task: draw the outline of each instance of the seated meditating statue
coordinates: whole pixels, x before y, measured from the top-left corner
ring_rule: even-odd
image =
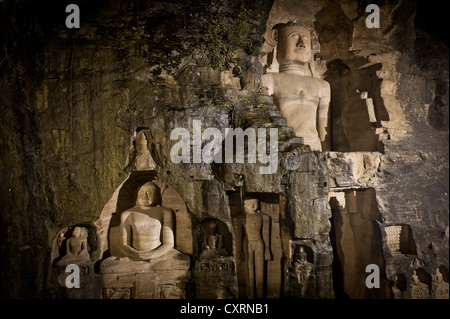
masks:
[[[77,226],[73,228],[71,237],[65,240],[66,245],[65,246],[66,252],[65,254],[58,263],[58,265],[63,266],[71,263],[75,263],[80,266],[81,265],[90,262],[90,257],[88,252],[87,237],[87,230],[82,227]],[[64,244],[63,243],[64,234],[61,233],[58,239],[60,245]]]
[[[148,182],[140,187],[137,197],[136,205],[120,214],[120,224],[110,229],[110,247],[111,257],[102,262],[101,267],[101,272],[125,272],[155,270],[189,269],[189,257],[174,248],[175,241],[174,230],[175,217],[173,211],[169,208],[161,206],[161,198],[159,189],[153,182]]]

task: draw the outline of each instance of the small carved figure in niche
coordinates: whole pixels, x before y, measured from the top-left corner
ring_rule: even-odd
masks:
[[[300,296],[304,296],[305,292],[306,292],[308,280],[311,275],[311,271],[313,270],[313,264],[307,261],[307,255],[302,246],[298,248],[297,254],[295,254],[293,264],[292,262],[294,274],[297,279],[297,282],[300,286]]]
[[[66,240],[66,253],[64,257],[60,260],[59,264],[65,264],[71,262],[75,262],[89,261],[90,259],[88,251],[87,238],[87,232],[86,228],[77,226],[73,229],[71,237]]]
[[[205,263],[201,264],[201,272],[208,272],[210,271],[210,267],[209,264]]]
[[[151,145],[151,139],[149,134],[145,135],[143,131],[141,131],[136,135],[135,144],[137,154],[135,162],[135,166],[138,171],[143,170],[155,170],[157,166],[152,157],[148,148],[148,145]]]
[[[415,268],[424,267],[425,265],[424,261],[416,257],[411,261],[410,266],[411,268]]]
[[[218,255],[225,256],[229,254],[223,247],[223,236],[217,232],[217,225],[214,221],[210,221],[206,226],[204,241],[203,246],[204,244],[204,249],[199,257],[202,258],[209,257],[214,255]]]
[[[398,275],[395,275],[394,280],[394,282],[392,286],[392,289],[394,296],[395,299],[401,299],[403,295],[403,294],[399,287],[399,279]]]
[[[57,243],[58,251],[60,255],[64,254],[64,245],[66,238],[65,239],[65,234],[62,230],[58,235],[57,239]]]
[[[429,288],[427,284],[421,282],[416,272],[416,270],[413,270],[413,274],[411,276],[411,293],[413,298],[418,297],[423,297],[427,296],[429,292]]]
[[[449,292],[449,285],[448,283],[444,281],[443,276],[439,269],[440,268],[436,268],[435,272],[432,276],[432,295],[436,298],[440,298],[447,296],[446,298],[448,298]]]
[[[248,197],[244,199],[244,213],[235,218],[234,223],[235,227],[243,229],[244,233],[244,238],[236,238],[237,247],[236,249],[240,259],[245,262],[246,268],[248,273],[247,280],[247,298],[262,298],[264,289],[264,261],[272,259],[269,240],[270,236],[270,217],[262,213],[258,210],[259,206],[259,202],[257,198]]]
[[[139,188],[135,206],[125,211],[120,214],[120,225],[110,232],[110,248],[112,257],[102,262],[101,269],[109,272],[120,271],[126,266],[120,265],[120,258],[123,258],[125,263],[128,260],[136,261],[145,261],[148,263],[136,263],[134,266],[141,270],[160,269],[184,269],[189,268],[189,257],[180,252],[174,248],[175,239],[174,234],[174,212],[169,208],[161,206],[161,198],[159,188],[152,182],[147,182]],[[115,259],[119,256],[119,260]]]
[[[279,64],[279,73],[270,73],[262,75],[262,85],[268,88],[268,94],[273,96],[276,105],[287,120],[287,124],[295,129],[296,136],[303,137],[305,144],[310,146],[314,150],[322,150],[321,142],[325,141],[329,104],[331,95],[330,86],[326,81],[312,76],[311,65],[314,51],[318,51],[319,43],[314,31],[304,24],[295,22],[275,25],[271,33],[277,44],[277,60]]]
[[[413,270],[413,273],[411,277],[411,282],[413,285],[417,285],[420,284],[420,281],[418,276],[415,270]]]
[[[433,276],[433,281],[436,283],[442,283],[443,281],[443,277],[442,272],[441,274],[439,268],[436,268],[435,272]]]

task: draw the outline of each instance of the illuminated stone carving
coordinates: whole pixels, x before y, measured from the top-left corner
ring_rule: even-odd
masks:
[[[296,136],[303,138],[304,144],[308,145],[314,150],[322,150],[322,144],[325,140],[329,105],[331,93],[329,83],[321,79],[312,76],[310,62],[314,59],[313,52],[318,50],[318,41],[313,30],[299,23],[291,22],[275,25],[273,29],[273,37],[277,42],[277,60],[279,64],[279,73],[268,73],[262,76],[262,85],[268,89],[268,94],[273,96],[276,105],[287,120],[287,124],[295,129]]]

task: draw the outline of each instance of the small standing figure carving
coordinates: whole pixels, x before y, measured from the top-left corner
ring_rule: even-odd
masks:
[[[145,170],[156,170],[156,164],[153,159],[151,155],[149,150],[148,145],[151,145],[151,138],[148,133],[147,135],[142,131],[136,134],[135,145],[137,154],[135,162],[135,166],[138,171]]]
[[[309,277],[311,276],[311,272],[313,269],[313,264],[307,261],[307,255],[302,246],[298,248],[297,254],[295,254],[293,264],[292,262],[293,268],[293,272],[297,280],[297,282],[300,286],[300,293],[303,298],[306,291]]]
[[[270,235],[270,217],[264,214],[259,211],[259,201],[255,198],[246,198],[244,201],[244,210],[245,214],[237,216],[233,221],[238,237],[244,231],[244,238],[236,238],[237,246],[236,250],[241,262],[243,261],[246,266],[247,274],[247,298],[262,298],[264,290],[264,272],[265,260],[272,260],[269,241]]]

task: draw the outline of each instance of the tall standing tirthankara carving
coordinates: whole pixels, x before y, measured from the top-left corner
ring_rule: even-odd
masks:
[[[313,30],[303,24],[292,22],[275,25],[272,34],[277,43],[277,60],[279,64],[279,73],[269,73],[262,76],[263,86],[268,88],[268,94],[273,96],[276,105],[287,120],[287,124],[294,128],[296,135],[303,138],[304,144],[308,145],[314,150],[322,150],[321,142],[325,142],[330,96],[330,85],[326,82],[312,76],[311,62],[314,60],[313,49],[318,50],[318,41]]]
[[[264,214],[259,211],[259,201],[255,198],[246,198],[244,201],[244,213],[235,218],[233,221],[236,237],[236,252],[239,258],[245,262],[247,274],[247,281],[246,285],[248,298],[262,298],[264,291],[264,261],[272,259],[269,240],[270,236],[270,217]]]

